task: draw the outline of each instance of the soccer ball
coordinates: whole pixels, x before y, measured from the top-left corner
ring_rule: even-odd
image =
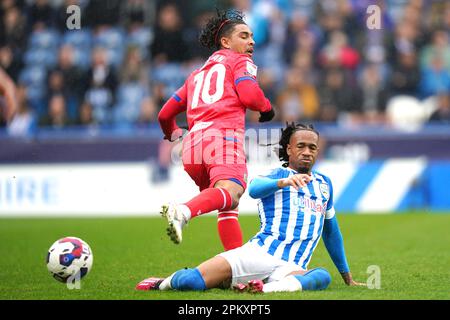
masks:
[[[73,237],[67,237],[58,240],[52,245],[48,251],[46,261],[48,270],[56,280],[65,283],[79,280],[88,274],[92,267],[93,261],[93,254],[88,244],[79,238]]]

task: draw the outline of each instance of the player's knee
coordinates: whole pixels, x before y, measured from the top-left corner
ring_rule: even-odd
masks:
[[[237,207],[239,204],[240,199],[242,196],[244,192],[244,189],[240,186],[234,186],[228,190],[232,198],[233,202],[233,209]]]
[[[323,290],[327,288],[331,282],[331,276],[327,270],[323,268],[316,268],[309,271],[303,275],[299,275],[295,276],[302,285],[302,290]]]
[[[215,185],[216,188],[221,188],[226,190],[230,195],[232,200],[232,204],[230,208],[230,209],[234,209],[238,207],[239,205],[240,198],[241,198],[245,190],[244,189],[241,185],[229,180],[219,180]]]
[[[329,272],[325,269],[320,267],[313,270],[315,273],[319,283],[320,289],[317,290],[322,290],[327,288],[330,285],[331,281],[331,276]]]
[[[236,209],[239,205],[240,198],[241,196],[236,195],[232,195],[232,203],[231,210]]]
[[[199,270],[195,268],[196,269],[185,269],[177,271],[174,275],[171,280],[171,288],[182,291],[185,290],[193,290],[200,291],[206,289],[206,285],[204,280]]]

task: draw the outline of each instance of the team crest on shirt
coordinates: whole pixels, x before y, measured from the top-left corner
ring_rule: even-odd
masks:
[[[319,188],[320,186],[320,190],[323,196],[327,199],[329,199],[330,195],[329,188],[328,184],[324,183],[320,183]]]
[[[252,63],[248,61],[247,62],[247,72],[251,75],[255,77],[257,76],[257,71],[258,67]]]

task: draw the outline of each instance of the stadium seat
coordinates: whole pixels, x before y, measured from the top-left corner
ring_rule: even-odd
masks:
[[[117,67],[121,64],[124,55],[125,45],[125,34],[121,28],[109,28],[99,32],[98,34],[94,35],[93,39],[94,43],[93,42],[94,47],[102,47],[106,49],[108,53],[108,59],[113,66]]]
[[[49,69],[55,66],[57,62],[57,50],[49,48],[40,48],[38,49],[31,49],[27,50],[24,56],[24,61],[26,65],[31,66],[44,66]]]
[[[94,42],[94,47],[96,46],[100,46],[109,49],[117,49],[123,47],[125,38],[125,35],[121,28],[109,28],[99,32],[98,34],[95,34],[93,38]]]
[[[62,41],[64,45],[69,44],[78,49],[90,49],[92,46],[93,38],[91,32],[87,27],[86,29],[66,31],[63,36],[63,40]]]
[[[110,113],[110,109],[113,97],[109,89],[103,88],[91,88],[86,94],[86,101],[92,105],[93,111],[93,116],[97,123],[104,124],[109,123],[111,118]]]
[[[22,71],[20,74],[19,78],[19,82],[25,84],[25,86],[30,87],[36,87],[45,85],[46,81],[46,77],[47,73],[45,68],[43,66],[39,65],[36,65],[32,66],[28,66],[24,69]]]
[[[139,47],[141,55],[143,59],[147,59],[149,55],[149,49],[148,51],[149,46],[152,41],[154,36],[153,34],[153,30],[150,28],[139,28],[135,30],[134,30],[128,34],[126,39],[127,47],[131,46],[135,46]]]
[[[140,114],[142,101],[149,94],[145,87],[138,83],[127,83],[120,86],[118,90],[117,97],[118,102],[115,108],[114,113],[114,121],[117,126],[124,123],[135,123],[138,119]]]
[[[38,31],[34,31],[30,36],[28,44],[28,50],[46,49],[50,49],[55,50],[59,47],[60,43],[60,36],[58,32],[52,29],[46,29]]]
[[[47,75],[45,67],[38,65],[26,67],[19,75],[19,83],[24,84],[27,89],[27,96],[30,107],[35,111],[38,117],[40,117],[46,114],[46,105],[45,101],[46,93],[46,77]]]
[[[85,70],[89,69],[89,68],[91,65],[91,52],[88,48],[88,50],[75,49],[74,52],[74,64]]]
[[[181,65],[176,63],[168,63],[156,67],[150,70],[150,79],[157,83],[161,83],[165,85],[167,93],[174,92],[184,83],[184,80],[187,75],[187,71],[183,69]]]
[[[123,61],[124,53],[124,49],[123,47],[121,48],[107,49],[108,60],[114,67],[119,68]]]

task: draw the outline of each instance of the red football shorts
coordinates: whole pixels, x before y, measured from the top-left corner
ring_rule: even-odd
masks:
[[[224,133],[217,131],[212,134],[205,134],[205,132],[200,131],[194,133],[188,134],[183,141],[182,159],[185,170],[198,186],[201,191],[207,188],[212,188],[219,180],[228,180],[233,181],[242,186],[245,191],[247,183],[247,170],[246,159],[242,141],[234,136],[228,136]]]

